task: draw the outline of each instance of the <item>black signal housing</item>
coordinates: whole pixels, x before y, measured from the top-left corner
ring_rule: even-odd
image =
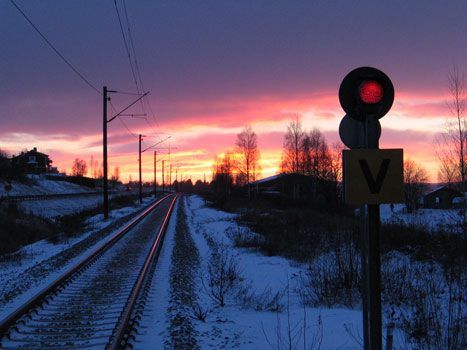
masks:
[[[353,70],[344,77],[339,89],[339,100],[342,107],[348,116],[359,121],[365,121],[369,115],[379,120],[382,117],[391,109],[394,99],[394,88],[392,83],[388,76],[383,72],[373,67],[361,67]]]

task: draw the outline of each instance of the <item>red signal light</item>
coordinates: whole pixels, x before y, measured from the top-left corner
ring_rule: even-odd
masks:
[[[384,90],[381,84],[374,80],[364,81],[360,86],[359,93],[360,98],[364,103],[371,104],[375,104],[381,102],[384,94]]]

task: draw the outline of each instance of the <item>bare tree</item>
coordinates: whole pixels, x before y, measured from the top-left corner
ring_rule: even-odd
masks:
[[[448,102],[449,110],[451,116],[446,123],[446,129],[441,138],[438,156],[440,159],[441,166],[439,170],[440,180],[451,184],[456,187],[463,193],[462,230],[464,237],[466,236],[466,204],[465,197],[467,168],[466,170],[467,158],[467,122],[465,113],[466,109],[466,101],[467,97],[465,85],[465,78],[464,74],[460,72],[456,66],[453,66],[448,75],[448,83],[450,98]]]
[[[86,175],[87,171],[87,165],[85,161],[81,159],[77,158],[76,158],[73,163],[72,170],[72,175],[75,176],[79,176],[81,177]]]
[[[440,159],[441,166],[439,170],[440,181],[460,185],[463,192],[466,179],[466,175],[467,151],[466,147],[467,137],[467,122],[465,114],[466,100],[465,78],[463,73],[459,72],[458,68],[455,66],[449,71],[448,79],[450,98],[448,104],[450,115],[446,123],[446,130],[443,134],[440,141],[441,150],[438,155]]]
[[[257,137],[256,133],[252,130],[251,126],[246,126],[241,133],[237,134],[236,146],[237,146],[236,152],[238,156],[237,162],[236,163],[239,174],[245,181],[248,188],[248,195],[250,199],[250,184],[252,180],[256,178],[257,173],[260,169],[259,162],[260,153],[257,146]]]
[[[117,165],[114,169],[113,173],[111,177],[111,181],[112,181],[116,182],[120,180],[120,170],[118,166]]]
[[[92,154],[90,160],[89,165],[89,169],[90,177],[93,177],[96,178],[93,176],[95,171],[94,168],[94,158]]]
[[[317,179],[329,180],[331,168],[331,157],[327,143],[324,137],[319,129],[313,128],[305,137],[303,144],[308,143],[308,148],[303,147],[302,149],[306,160],[305,165],[305,174],[310,175]]]
[[[426,169],[419,164],[412,160],[408,159],[404,162],[404,187],[405,203],[408,214],[419,208],[423,192],[426,186],[426,182],[428,181],[428,177]]]
[[[281,165],[282,171],[286,173],[303,174],[304,170],[302,152],[304,139],[306,134],[302,128],[302,125],[300,120],[297,116],[296,119],[290,122],[287,127],[287,131],[284,138],[283,149],[282,163]]]
[[[229,151],[224,154],[224,157],[216,157],[213,167],[213,175],[211,185],[211,187],[216,197],[216,201],[220,204],[224,204],[227,199],[229,199],[233,182],[234,160],[233,152]]]

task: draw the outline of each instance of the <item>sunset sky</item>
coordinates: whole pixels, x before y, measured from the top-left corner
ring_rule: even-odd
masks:
[[[236,135],[248,123],[257,132],[264,177],[276,173],[280,162],[284,132],[289,121],[298,114],[307,130],[318,126],[330,144],[339,140],[338,125],[344,114],[339,104],[337,93],[341,80],[351,70],[360,66],[373,66],[382,70],[392,79],[396,91],[393,109],[381,120],[382,130],[380,148],[404,148],[405,156],[420,162],[429,170],[431,182],[437,180],[437,160],[434,139],[444,128],[448,112],[447,74],[453,65],[467,72],[467,2],[463,0],[439,1],[252,1],[148,1],[126,1],[139,67],[154,115],[150,113],[146,119],[124,117],[109,124],[109,160],[111,168],[119,165],[123,181],[137,178],[138,134],[145,134],[143,148],[170,136],[170,163],[185,177],[210,179],[214,156],[234,147]],[[50,156],[60,171],[70,172],[74,158],[102,159],[102,97],[82,80],[55,54],[9,1],[0,1],[0,148],[11,154],[34,147]],[[104,85],[113,90],[136,92],[113,0],[48,1],[14,0],[56,48],[100,91]],[[143,153],[143,179],[153,180],[152,152]],[[112,94],[112,102],[117,110],[126,106],[136,96]],[[130,112],[141,113],[141,105],[137,104]],[[117,0],[118,8],[123,11],[123,1]],[[160,145],[168,149],[169,141]]]

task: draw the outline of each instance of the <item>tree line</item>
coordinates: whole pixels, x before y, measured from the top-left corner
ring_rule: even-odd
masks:
[[[282,174],[291,176],[289,181],[292,186],[300,186],[299,182],[305,183],[297,177],[306,177],[309,184],[315,191],[324,183],[331,184],[335,196],[339,195],[339,183],[342,177],[340,154],[343,147],[337,143],[330,147],[321,131],[317,128],[308,131],[303,128],[300,118],[296,117],[287,126],[283,141],[283,150],[279,168]],[[230,198],[232,193],[240,193],[244,188],[250,200],[252,197],[252,185],[260,176],[262,169],[260,163],[260,151],[258,147],[258,138],[251,126],[245,126],[237,136],[234,148],[217,157],[214,162],[211,186],[217,202],[223,202]]]

